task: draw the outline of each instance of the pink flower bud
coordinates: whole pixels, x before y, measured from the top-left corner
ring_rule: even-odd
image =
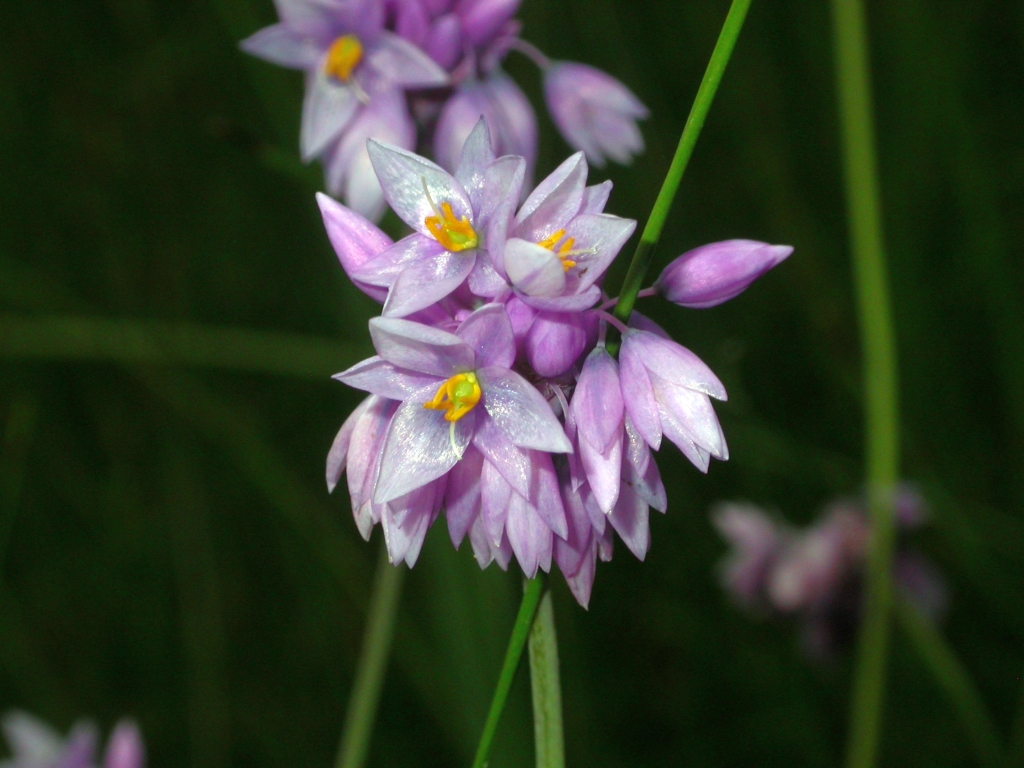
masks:
[[[740,294],[755,280],[789,256],[794,251],[791,246],[769,244],[756,241],[737,239],[705,245],[689,251],[678,257],[667,266],[654,284],[659,294],[673,303],[692,308],[706,308],[718,305]]]

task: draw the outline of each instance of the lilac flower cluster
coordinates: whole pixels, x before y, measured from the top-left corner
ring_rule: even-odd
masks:
[[[870,527],[863,504],[856,500],[841,500],[830,505],[816,523],[802,531],[783,524],[758,507],[749,504],[723,503],[713,511],[712,521],[733,549],[721,568],[723,586],[740,606],[756,614],[799,617],[803,647],[812,658],[823,659],[851,641],[859,618],[863,596],[862,579]],[[929,515],[924,500],[914,488],[906,484],[897,491],[894,508],[901,537],[894,562],[894,577],[898,590],[928,616],[937,619],[945,612],[947,597],[944,582],[928,561],[907,546],[902,535],[922,525]]]
[[[520,24],[514,18],[521,0],[275,0],[280,22],[263,29],[240,43],[244,51],[276,64],[306,72],[306,89],[299,146],[304,162],[320,158],[325,167],[327,189],[361,214],[377,221],[384,211],[384,199],[364,145],[369,137],[410,150],[416,147],[419,127],[424,141],[432,141],[433,155],[440,165],[453,171],[467,136],[481,116],[488,120],[499,154],[513,154],[526,158],[526,179],[531,179],[537,144],[537,118],[525,95],[500,67],[508,52],[519,49],[543,69],[546,102],[556,125],[573,148],[585,151],[591,162],[602,166],[607,157],[624,164],[644,148],[636,122],[647,116],[647,109],[623,84],[597,69],[578,63],[553,62],[519,36]]]
[[[527,577],[558,564],[580,604],[588,604],[597,558],[611,558],[613,530],[641,560],[649,548],[648,508],[667,510],[666,493],[651,453],[667,437],[703,472],[712,457],[725,459],[729,453],[710,398],[725,400],[725,389],[708,367],[651,321],[635,312],[628,328],[604,311],[613,303],[599,287],[606,269],[634,230],[636,222],[604,213],[611,182],[588,187],[584,153],[574,154],[520,201],[527,161],[520,156],[496,156],[485,120],[481,118],[465,143],[455,174],[401,148],[370,140],[367,151],[388,203],[414,232],[395,243],[368,220],[326,196],[317,196],[329,237],[347,274],[366,294],[383,303],[383,312],[368,325],[377,354],[334,377],[370,394],[342,426],[327,458],[327,483],[332,491],[345,472],[357,527],[365,538],[381,522],[392,563],[415,564],[427,531],[443,508],[455,547],[468,536],[481,568],[494,561],[505,569],[514,554]],[[696,250],[674,261],[646,294],[682,295],[684,305],[703,306],[735,293],[792,250],[787,247],[733,241]],[[610,324],[623,334],[618,360],[607,352],[604,341]]]
[[[2,729],[12,753],[11,759],[0,761],[1,768],[92,768],[96,766],[96,753],[98,738],[96,727],[87,721],[77,723],[67,738],[63,738],[47,724],[24,712],[11,710],[2,717]],[[141,735],[136,725],[132,721],[124,720],[116,725],[108,741],[103,760],[103,768],[145,768],[145,751]]]

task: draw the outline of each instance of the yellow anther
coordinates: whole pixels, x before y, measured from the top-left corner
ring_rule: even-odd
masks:
[[[469,372],[455,375],[443,382],[432,400],[424,404],[424,408],[445,411],[444,418],[450,422],[456,422],[473,409],[481,399],[482,393],[475,373]]]
[[[363,58],[363,46],[355,35],[350,34],[339,37],[333,42],[328,51],[324,67],[325,74],[332,76],[342,82],[348,82],[354,70]]]
[[[567,272],[573,267],[577,266],[577,262],[568,257],[576,255],[572,250],[575,240],[571,237],[566,239],[564,243],[555,251],[555,247],[565,235],[565,229],[559,229],[547,238],[538,242],[537,245],[557,253],[556,254],[562,262],[563,270]]]
[[[435,215],[426,217],[424,222],[428,230],[447,251],[457,252],[478,247],[479,241],[478,236],[466,216],[456,219],[451,206],[449,202],[442,202],[440,213],[435,209]]]

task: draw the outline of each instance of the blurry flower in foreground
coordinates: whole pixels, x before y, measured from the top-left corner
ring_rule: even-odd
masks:
[[[2,729],[12,753],[10,760],[0,762],[1,768],[94,768],[98,735],[94,725],[85,721],[76,724],[66,739],[47,724],[24,712],[13,709],[2,717]],[[145,752],[141,734],[135,724],[127,719],[117,724],[109,739],[103,761],[104,768],[145,768]]]
[[[861,502],[848,500],[833,503],[816,523],[804,530],[793,529],[752,504],[720,503],[712,512],[712,522],[733,548],[721,568],[723,586],[740,606],[756,614],[799,617],[804,648],[814,658],[825,658],[849,642],[854,634],[861,610],[863,573],[871,527]],[[897,588],[925,614],[937,620],[946,611],[947,597],[943,579],[927,561],[900,541],[892,568]],[[902,533],[919,526],[926,518],[926,505],[912,486],[904,484],[897,491],[895,499],[896,524]]]

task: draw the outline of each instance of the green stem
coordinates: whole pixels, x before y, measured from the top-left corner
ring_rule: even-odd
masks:
[[[876,763],[886,671],[886,661],[892,593],[891,564],[895,533],[890,496],[898,476],[899,447],[896,354],[883,247],[880,198],[875,154],[872,104],[864,13],[861,0],[833,0],[834,34],[849,227],[863,349],[867,491],[873,534],[868,556],[865,605],[858,643],[847,758],[847,768],[869,768]]]
[[[897,621],[926,664],[954,707],[973,746],[980,764],[992,768],[1000,768],[1006,764],[1002,746],[984,701],[967,672],[932,622],[909,601],[897,599],[894,606]]]
[[[634,306],[679,186],[742,28],[752,0],[733,0],[731,6],[708,64],[681,135],[673,160],[657,197],[626,275],[613,315],[623,323],[627,322]],[[608,343],[609,352],[617,352],[617,343]]]
[[[536,768],[565,768],[561,693],[557,639],[551,594],[550,590],[545,590],[529,636],[529,647],[536,755]]]
[[[503,665],[473,763],[473,768],[484,768],[496,732],[497,726],[523,652],[546,581],[545,576],[542,572],[525,583],[523,598],[515,622]]]
[[[399,606],[404,569],[390,564],[386,547],[383,542],[370,601],[370,608],[356,675],[348,706],[335,768],[361,768],[365,763],[384,679]]]
[[[132,365],[180,365],[288,375],[322,379],[357,357],[359,350],[351,344],[323,338],[183,322],[140,321],[63,315],[29,316],[0,316],[0,357],[106,361]]]

